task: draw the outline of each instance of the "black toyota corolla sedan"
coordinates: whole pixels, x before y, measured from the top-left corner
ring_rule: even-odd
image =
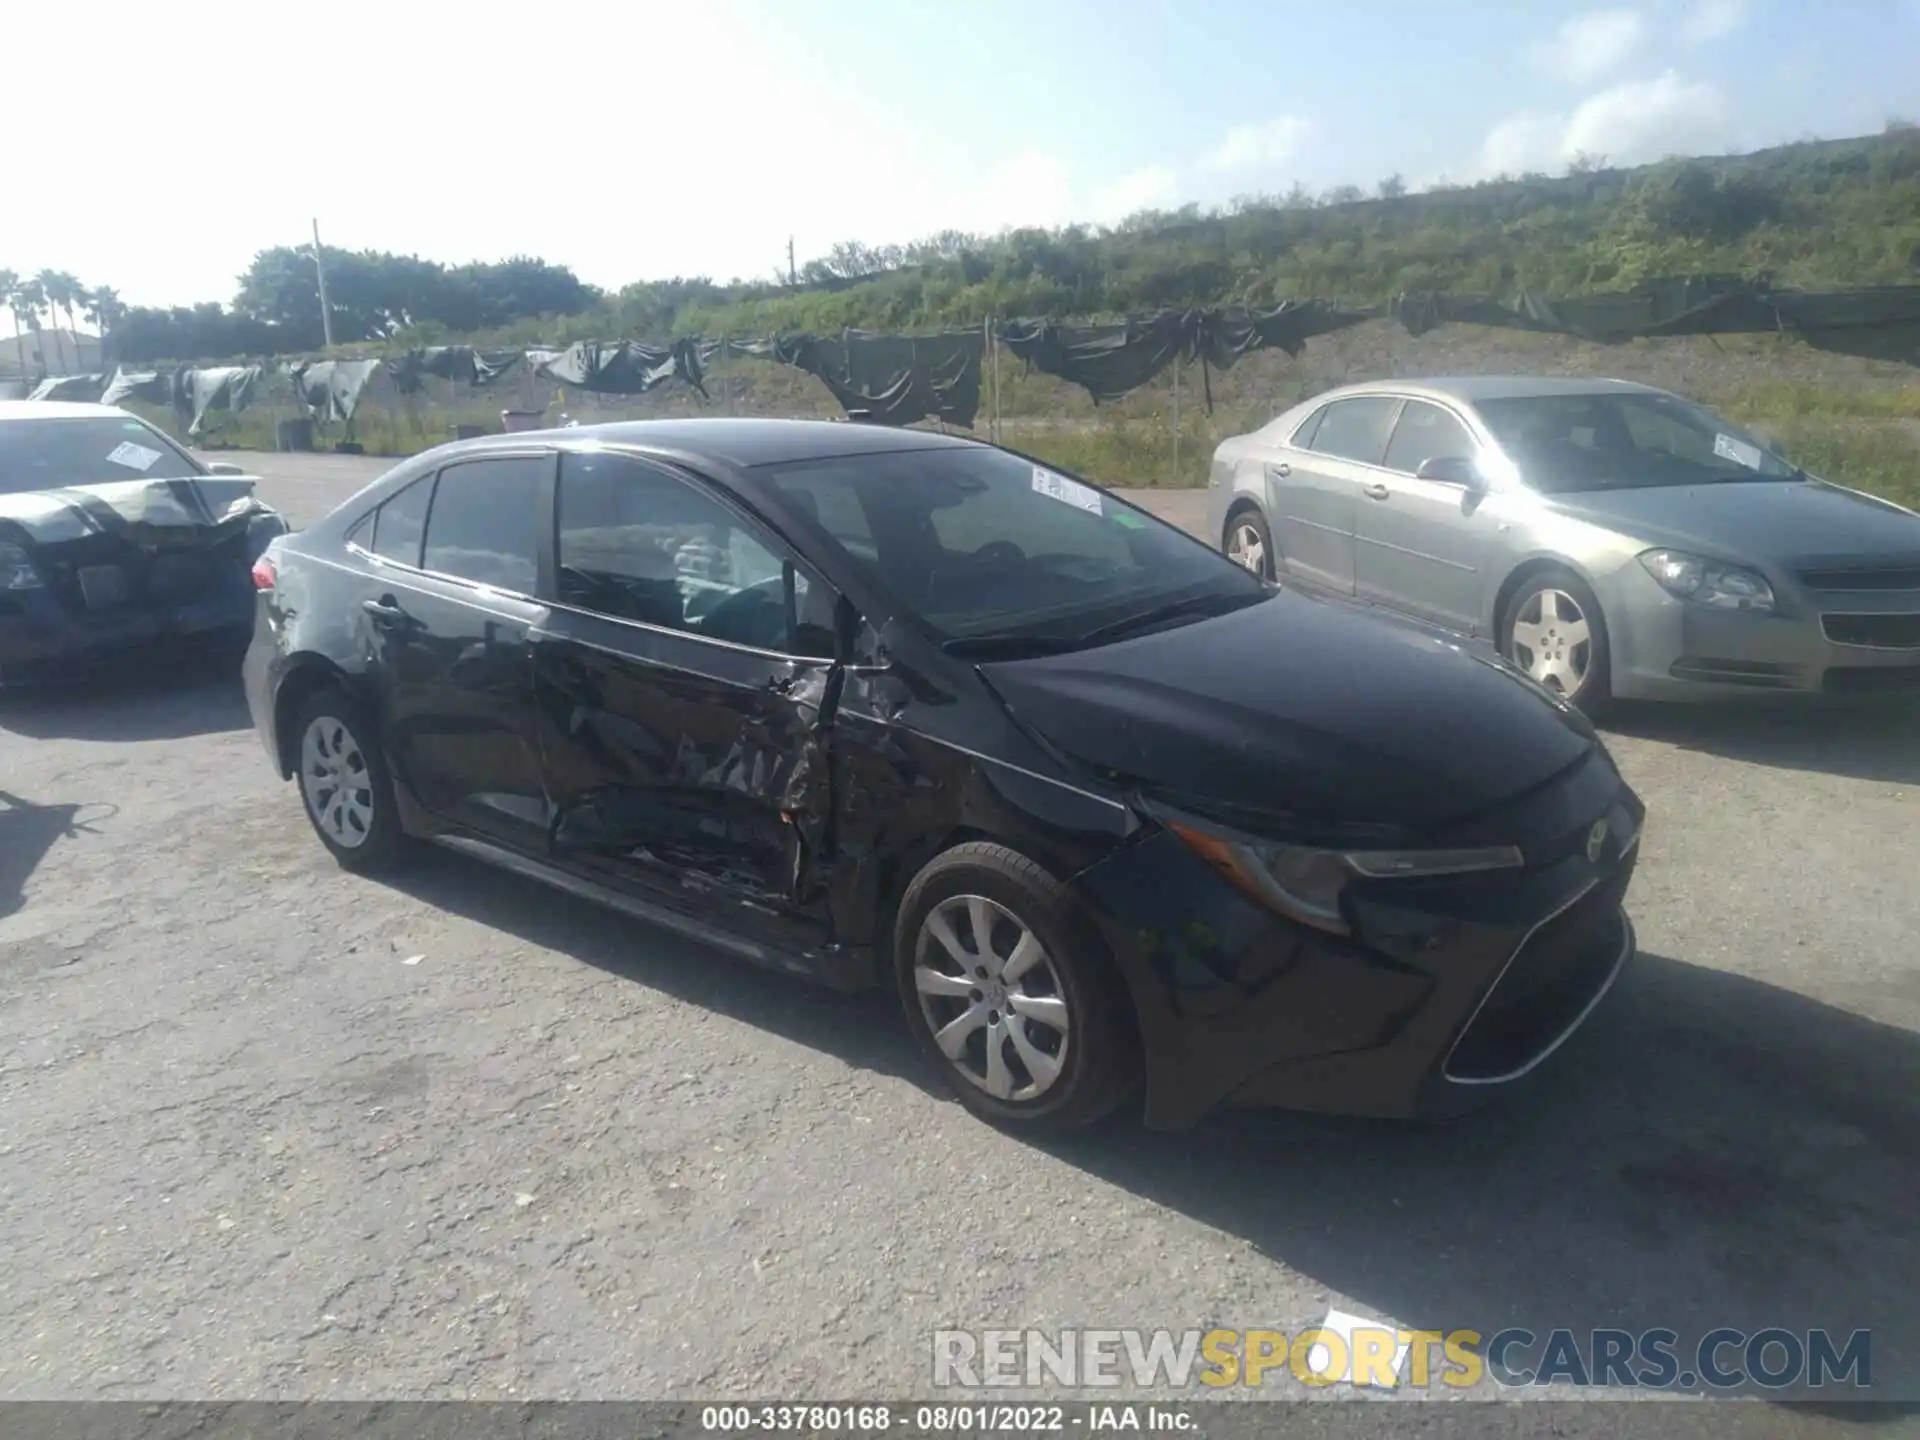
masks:
[[[1429,634],[1278,588],[1105,490],[1000,448],[946,436],[841,423],[716,419],[607,425],[460,442],[406,461],[309,530],[275,541],[256,570],[259,621],[245,668],[249,702],[269,756],[342,866],[372,871],[422,839],[483,858],[749,959],[847,988],[893,984],[922,1047],[976,1114],[1011,1127],[1062,1128],[1093,1121],[1142,1088],[1147,1124],[1177,1128],[1228,1102],[1404,1117],[1457,1112],[1533,1070],[1599,1003],[1635,949],[1623,907],[1645,811],[1584,719],[1518,673]]]

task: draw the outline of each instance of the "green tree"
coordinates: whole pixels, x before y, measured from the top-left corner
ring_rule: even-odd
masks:
[[[19,374],[24,381],[27,372],[24,332],[24,316],[25,300],[21,289],[23,280],[15,271],[0,268],[0,304],[6,308],[12,319]]]

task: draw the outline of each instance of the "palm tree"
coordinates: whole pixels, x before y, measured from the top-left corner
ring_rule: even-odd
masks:
[[[22,282],[17,273],[11,270],[0,269],[0,303],[11,315],[15,332],[15,344],[20,378],[24,381],[27,375],[22,309],[24,302],[20,292]]]
[[[46,373],[45,354],[37,342],[37,338],[42,332],[40,313],[46,302],[46,294],[40,276],[19,280],[15,286],[12,307],[17,322],[22,322],[36,335],[36,347],[42,375]]]
[[[127,307],[112,287],[102,286],[84,292],[80,297],[84,317],[95,326],[100,339],[101,370],[109,370],[110,340],[116,326],[125,315]]]
[[[63,272],[43,270],[35,278],[40,304],[54,321],[56,360],[62,373],[68,373],[59,326],[59,312],[64,303],[70,303],[70,288],[74,282],[71,276]]]
[[[82,361],[78,340],[76,309],[79,302],[84,299],[87,293],[86,287],[70,272],[55,272],[59,283],[57,292],[50,292],[50,304],[65,311],[67,323],[67,332],[73,347],[73,369],[81,369]]]

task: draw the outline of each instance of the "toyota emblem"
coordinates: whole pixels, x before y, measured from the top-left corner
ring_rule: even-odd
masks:
[[[1609,825],[1607,820],[1603,818],[1594,824],[1588,834],[1585,847],[1586,856],[1589,862],[1597,862],[1600,856],[1609,832]]]

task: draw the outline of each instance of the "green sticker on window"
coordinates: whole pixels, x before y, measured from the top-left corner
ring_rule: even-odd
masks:
[[[1130,511],[1117,512],[1113,517],[1115,523],[1130,529],[1144,528],[1145,524],[1144,519]]]

